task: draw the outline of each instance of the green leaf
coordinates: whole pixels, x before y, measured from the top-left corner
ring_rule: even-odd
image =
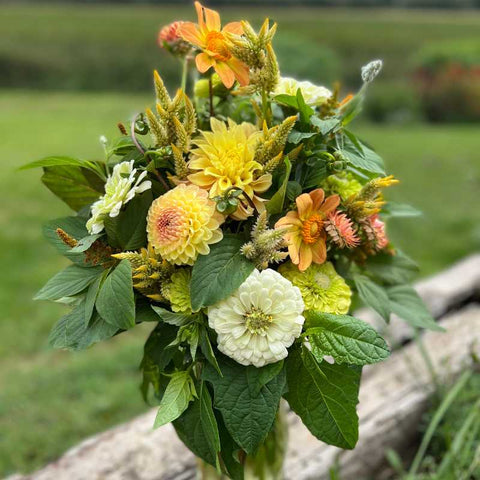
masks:
[[[305,139],[311,138],[312,137],[319,134],[316,132],[302,132],[294,130],[292,130],[289,135],[288,138],[288,142],[290,143],[297,144],[301,142]]]
[[[394,313],[414,327],[440,331],[444,331],[444,329],[437,324],[434,319],[413,287],[409,285],[399,285],[388,288],[387,291],[389,297],[392,312]]]
[[[343,106],[341,108],[340,112],[343,126],[347,125],[362,111],[364,99],[364,89],[360,89],[360,91],[348,102]]]
[[[84,262],[85,257],[83,253],[71,253],[72,249],[61,240],[55,231],[59,228],[63,230],[77,240],[89,235],[85,226],[86,222],[85,218],[78,216],[76,217],[70,216],[51,220],[43,226],[43,233],[48,242],[53,245],[60,254],[64,255],[73,262],[85,266],[90,266]]]
[[[84,252],[90,248],[95,241],[103,236],[103,233],[98,233],[100,234],[88,235],[82,238],[78,241],[77,245],[70,250],[70,253],[79,253]]]
[[[229,296],[241,285],[254,269],[254,265],[250,262],[240,253],[240,249],[244,242],[243,239],[233,235],[225,235],[222,241],[211,246],[209,255],[200,255],[193,267],[190,289],[192,310],[197,311],[204,307],[212,305]]]
[[[309,157],[303,180],[303,185],[305,189],[315,188],[321,185],[322,181],[329,175],[326,163],[324,159],[316,157]]]
[[[199,323],[195,322],[191,322],[186,325],[181,326],[178,331],[175,340],[168,345],[170,346],[177,346],[183,344],[185,344],[189,346],[191,356],[192,360],[195,360],[200,337],[200,327]]]
[[[64,297],[72,296],[78,294],[90,285],[103,271],[102,267],[83,268],[77,265],[70,265],[50,279],[44,287],[38,292],[34,298],[36,300],[58,300]]]
[[[391,313],[390,302],[387,293],[384,288],[372,281],[367,277],[363,275],[355,274],[353,278],[360,297],[365,304],[373,309],[382,316],[387,323],[389,322]]]
[[[203,381],[201,382],[199,399],[200,403],[200,413],[201,425],[205,434],[206,440],[212,454],[217,461],[217,468],[221,469],[218,461],[218,453],[220,452],[221,448],[218,426],[214,413],[212,405],[212,400],[206,384]]]
[[[82,167],[68,165],[66,166],[44,167],[44,173],[41,180],[52,192],[66,203],[73,210],[77,211],[98,199],[103,192],[103,181],[94,173]]]
[[[360,142],[362,150],[358,150],[356,146],[346,137],[345,140],[344,147],[341,152],[349,162],[353,166],[372,173],[384,175],[385,173],[385,169],[383,161],[379,155],[367,146]]]
[[[222,373],[218,364],[209,336],[207,327],[203,326],[200,330],[200,348],[203,354],[209,363],[213,366],[220,376],[222,376]]]
[[[402,252],[398,249],[395,255],[381,252],[374,256],[368,257],[365,267],[368,272],[376,277],[381,281],[389,285],[395,285],[409,283],[418,272],[418,267],[416,263]]]
[[[288,181],[286,192],[286,196],[290,201],[294,201],[302,192],[302,187],[299,182],[293,181]]]
[[[341,124],[339,119],[335,118],[320,119],[319,117],[313,116],[309,119],[313,125],[319,128],[321,134],[324,136],[338,129]]]
[[[159,322],[159,318],[157,313],[153,309],[151,304],[143,301],[137,301],[135,309],[136,313],[136,323],[151,322]]]
[[[257,396],[260,392],[264,385],[265,385],[278,375],[279,375],[282,370],[284,365],[284,361],[282,359],[281,361],[259,368],[252,366],[246,367],[246,371],[248,387],[250,392],[253,396]]]
[[[90,285],[85,296],[85,321],[87,325],[93,315],[94,309],[95,304],[100,287],[104,279],[107,272],[104,269],[104,272],[96,278],[96,280],[92,283]]]
[[[178,326],[178,327],[183,326],[189,323],[195,319],[195,316],[190,313],[175,313],[168,310],[164,308],[156,306],[151,307],[160,318],[160,319],[167,323],[171,325]]]
[[[105,280],[98,294],[95,305],[100,315],[110,324],[120,329],[127,330],[135,325],[135,305],[132,280],[131,266],[129,261],[125,259],[120,262]]]
[[[77,351],[85,349],[93,344],[111,337],[117,333],[118,329],[107,323],[96,313],[87,325],[85,321],[85,304],[83,301],[69,313],[61,318],[53,328],[49,337],[49,343],[52,348],[65,349]]]
[[[367,323],[348,315],[338,315],[316,312],[307,312],[307,325],[305,334],[308,338],[314,355],[319,362],[326,356],[332,356],[337,363],[344,363],[361,366],[378,362],[388,357],[390,353],[389,348],[384,339]]]
[[[284,179],[281,185],[277,191],[272,197],[266,204],[266,208],[269,214],[272,215],[278,214],[282,212],[288,183],[290,174],[292,167],[291,163],[287,156],[284,160],[285,162],[286,170]]]
[[[190,402],[196,395],[195,389],[192,378],[188,372],[182,371],[172,373],[171,377],[161,401],[159,408],[154,424],[154,429],[176,420],[187,408]]]
[[[295,96],[285,94],[276,95],[273,99],[275,103],[289,107],[291,107],[297,110],[299,109],[298,104],[297,97]]]
[[[222,355],[217,357],[223,376],[222,378],[210,364],[206,364],[201,377],[213,384],[214,394],[214,405],[221,413],[227,429],[237,444],[249,454],[253,454],[265,439],[273,424],[281,396],[285,388],[286,378],[284,369],[275,377],[262,386],[257,394],[248,386],[262,381],[258,378],[260,374],[259,369],[253,369],[247,370],[247,368]]]
[[[386,217],[397,217],[401,218],[416,217],[421,216],[422,212],[407,204],[403,204],[389,201],[382,209],[382,214]]]
[[[147,214],[153,199],[151,189],[131,199],[117,217],[106,217],[104,224],[110,245],[120,248],[125,251],[130,250],[135,250],[147,244],[147,234],[146,230],[147,220]]]
[[[69,166],[76,166],[80,167],[85,166],[85,162],[71,157],[63,156],[49,156],[39,160],[33,161],[24,165],[19,168],[19,170],[24,170],[36,168],[41,167]]]
[[[358,418],[356,411],[361,369],[337,364],[331,365],[325,361],[318,363],[312,353],[306,347],[292,351],[286,361],[288,384],[288,392],[285,396],[292,410],[299,415],[305,425],[315,437],[328,444],[347,449],[353,449],[358,439]]]
[[[296,94],[297,102],[298,106],[298,110],[300,114],[300,119],[301,123],[307,124],[310,123],[310,117],[314,114],[314,110],[309,106],[306,103],[303,96],[302,92],[300,88],[298,88]]]
[[[217,456],[213,453],[211,448],[207,439],[207,435],[202,424],[200,408],[200,399],[194,399],[180,417],[173,421],[173,425],[179,438],[194,455],[200,458],[210,465],[215,466],[217,461]]]

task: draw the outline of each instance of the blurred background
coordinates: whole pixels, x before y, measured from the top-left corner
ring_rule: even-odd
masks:
[[[160,27],[176,19],[195,19],[191,2],[163,3],[159,1],[121,0],[103,3],[93,0],[56,2],[0,2],[0,159],[2,163],[0,220],[2,261],[0,283],[0,477],[17,471],[28,472],[52,460],[85,437],[146,411],[138,389],[140,379],[138,368],[147,331],[140,329],[83,353],[52,352],[47,348],[48,331],[63,311],[61,306],[31,302],[32,295],[65,263],[42,238],[41,225],[49,219],[69,214],[68,209],[40,184],[38,171],[16,172],[21,164],[52,154],[91,158],[103,156],[99,135],[116,136],[116,122],[127,120],[153,102],[152,70],[156,68],[171,87],[179,82],[180,70],[177,61],[159,48],[155,40]],[[392,200],[409,203],[425,213],[422,217],[404,219],[388,226],[392,239],[420,264],[422,277],[436,272],[480,248],[480,17],[480,0],[327,0],[297,2],[293,1],[207,2],[208,6],[220,7],[224,21],[247,18],[257,27],[266,15],[280,24],[274,43],[284,74],[330,87],[338,79],[345,94],[360,86],[360,67],[375,57],[384,59],[384,69],[370,89],[364,113],[351,127],[384,157],[389,171],[402,180],[400,185],[388,192]]]

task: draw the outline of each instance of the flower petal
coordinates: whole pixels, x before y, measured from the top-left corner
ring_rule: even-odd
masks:
[[[241,86],[245,86],[249,84],[249,69],[247,65],[238,59],[233,57],[227,61],[227,65],[231,68],[237,80]]]
[[[325,196],[324,190],[320,188],[319,188],[309,193],[313,203],[313,207],[311,208],[315,211],[319,210],[319,209],[322,204],[324,200]]]
[[[194,45],[199,47],[203,47],[205,42],[200,32],[197,27],[197,25],[191,22],[186,22],[181,24],[178,32],[181,37],[188,42]]]
[[[313,262],[318,264],[322,264],[325,262],[327,255],[326,248],[325,239],[321,237],[315,244],[311,246],[312,254],[312,258]]]
[[[222,82],[227,88],[231,88],[233,85],[235,80],[235,76],[234,73],[225,62],[216,62],[215,66],[214,67],[216,72],[219,76]]]
[[[210,68],[216,64],[215,60],[207,54],[203,52],[203,53],[198,54],[195,59],[197,68],[198,69],[200,73],[204,73]]]
[[[298,210],[298,215],[301,219],[305,219],[309,217],[311,213],[313,205],[313,203],[312,199],[308,193],[303,193],[305,194],[302,194],[296,198],[296,203]]]
[[[311,265],[313,257],[312,250],[311,246],[304,243],[302,243],[300,247],[299,256],[299,262],[298,267],[300,271],[304,271]]]
[[[336,209],[340,202],[340,198],[339,195],[333,195],[328,197],[327,198],[321,207],[321,211],[326,215],[330,214],[332,212]]]
[[[212,30],[219,31],[221,30],[221,22],[219,13],[216,11],[203,7],[204,9],[206,26],[211,32]]]
[[[243,28],[241,22],[229,22],[231,23],[226,24],[222,30],[222,34],[224,32],[235,34],[238,35],[242,35],[243,33]]]

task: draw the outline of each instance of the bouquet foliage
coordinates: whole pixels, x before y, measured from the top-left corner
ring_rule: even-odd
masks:
[[[25,167],[43,167],[42,182],[76,213],[51,221],[44,228],[46,238],[72,263],[50,280],[35,298],[69,304],[73,309],[54,325],[49,341],[53,348],[80,350],[123,333],[144,322],[153,324],[140,367],[144,377],[140,388],[146,401],[159,405],[155,427],[172,422],[180,438],[195,455],[233,479],[242,478],[249,459],[264,459],[276,453],[269,439],[279,432],[275,421],[282,396],[316,438],[344,449],[353,449],[358,439],[357,401],[362,367],[385,359],[390,354],[386,342],[372,326],[349,314],[359,300],[372,308],[388,322],[393,312],[416,328],[439,329],[409,283],[417,266],[388,241],[384,221],[387,217],[415,215],[413,208],[384,201],[383,190],[398,181],[386,174],[382,159],[350,130],[350,122],[359,114],[366,89],[380,71],[381,61],[373,61],[362,69],[363,86],[358,93],[339,99],[338,87],[333,90],[281,76],[272,43],[276,28],[266,21],[257,33],[247,21],[230,23],[222,27],[218,13],[196,4],[198,23],[176,22],[164,28],[159,36],[162,45],[183,63],[182,87],[171,97],[157,71],[154,76],[156,99],[154,108],[136,116],[127,126],[119,123],[120,137],[108,141],[104,138],[105,159],[89,161],[63,156],[46,157]]]

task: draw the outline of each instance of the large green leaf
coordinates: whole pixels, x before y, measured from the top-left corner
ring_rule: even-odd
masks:
[[[418,267],[416,263],[403,253],[398,250],[395,255],[381,252],[374,256],[369,257],[365,266],[367,271],[383,282],[389,285],[396,285],[409,283],[418,272]]]
[[[106,217],[104,221],[105,229],[110,245],[120,248],[125,251],[130,250],[135,250],[147,244],[147,234],[146,229],[147,219],[146,219],[149,208],[152,202],[152,192],[149,190],[137,196],[129,202],[116,218]]]
[[[290,160],[285,156],[285,164],[286,168],[285,175],[283,182],[277,191],[272,197],[266,204],[266,208],[270,215],[278,214],[282,212],[284,203],[290,174],[292,167]]]
[[[205,434],[207,444],[211,452],[217,461],[218,457],[218,454],[221,449],[219,433],[218,427],[212,405],[212,400],[206,384],[202,380],[200,388],[199,400],[200,402],[200,416],[202,428]],[[215,466],[219,467],[218,460]]]
[[[444,331],[444,329],[437,324],[435,320],[427,309],[422,300],[418,295],[414,288],[409,285],[397,285],[399,286],[390,287],[387,291],[390,300],[391,310],[394,313],[411,325],[415,327],[439,331]]]
[[[359,296],[365,304],[373,309],[383,317],[386,322],[389,322],[391,311],[389,298],[384,288],[372,281],[367,276],[355,274],[353,277]]]
[[[154,424],[154,429],[176,420],[187,408],[191,400],[193,400],[196,395],[195,389],[192,378],[188,372],[180,371],[172,374],[164,394],[160,403],[158,412]]]
[[[60,228],[77,240],[81,239],[87,236],[88,234],[85,224],[86,224],[86,219],[80,216],[75,217],[71,216],[51,220],[43,226],[43,233],[45,237],[56,249],[61,254],[67,256],[67,258],[73,262],[84,266],[88,266],[84,260],[85,258],[83,252],[71,253],[72,249],[61,240],[56,231]]]
[[[319,363],[308,349],[304,347],[290,353],[287,362],[288,391],[285,396],[292,410],[299,415],[305,425],[315,437],[328,444],[347,449],[353,449],[358,439],[358,418],[356,409],[361,371],[358,367],[351,367],[344,365],[330,364],[325,361]]]
[[[80,167],[85,166],[85,162],[71,157],[63,156],[49,156],[39,160],[33,161],[19,168],[19,170],[23,170],[41,167],[69,166],[76,166]]]
[[[346,136],[344,147],[341,151],[351,165],[371,173],[380,174],[385,174],[385,169],[383,161],[379,155],[367,146],[361,143],[360,144],[362,150],[360,151]]]
[[[61,199],[74,210],[77,211],[98,199],[103,192],[103,181],[94,173],[85,168],[72,165],[63,165],[65,166],[44,167],[44,173],[42,177],[42,182],[57,196]]]
[[[192,310],[197,311],[204,307],[212,305],[229,296],[241,285],[254,269],[254,265],[250,262],[241,254],[240,249],[244,242],[241,238],[231,235],[225,235],[222,241],[210,247],[209,255],[199,256],[193,268],[190,289]]]
[[[83,268],[77,265],[70,265],[50,279],[44,287],[38,292],[34,298],[36,300],[58,300],[64,297],[76,295],[86,288],[101,275],[104,270],[100,267]]]
[[[211,343],[207,327],[203,325],[200,329],[200,348],[203,354],[207,360],[215,369],[222,377],[222,373],[219,366]]]
[[[269,376],[262,376],[262,369],[251,368],[245,367],[226,357],[218,355],[217,358],[223,377],[209,364],[204,365],[203,378],[213,384],[214,394],[214,405],[221,413],[227,429],[236,442],[240,446],[249,454],[253,454],[265,439],[273,424],[281,396],[284,390],[286,382],[285,369],[281,370],[279,374],[263,384],[261,388],[257,388],[258,384],[267,381]]]
[[[54,348],[74,350],[81,350],[86,348],[97,342],[110,338],[117,333],[118,329],[104,321],[96,312],[87,325],[85,319],[85,303],[82,302],[69,313],[61,318],[53,328],[49,337],[49,344]]]
[[[317,312],[308,312],[307,317],[307,323],[306,334],[312,347],[312,351],[319,362],[326,355],[333,357],[337,363],[344,363],[361,366],[378,362],[388,357],[390,353],[388,346],[383,338],[377,333],[375,329],[363,321],[347,315],[335,315]]]
[[[175,313],[168,310],[162,307],[152,305],[151,307],[161,320],[171,325],[181,327],[194,320],[196,316],[189,313],[181,312]]]
[[[103,283],[97,297],[95,305],[98,312],[108,323],[120,329],[127,330],[135,325],[135,306],[131,268],[129,260],[122,260],[108,276]]]

